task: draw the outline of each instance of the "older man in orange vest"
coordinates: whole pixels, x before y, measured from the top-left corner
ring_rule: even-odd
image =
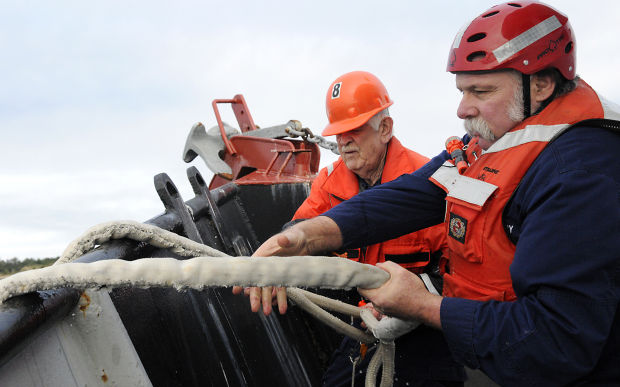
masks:
[[[335,162],[320,171],[312,186],[310,194],[294,215],[293,220],[313,218],[369,188],[393,180],[403,174],[415,171],[428,162],[428,158],[403,146],[398,139],[393,136],[393,120],[389,115],[388,107],[393,104],[383,83],[371,73],[360,71],[355,71],[340,76],[330,85],[326,98],[326,109],[329,123],[322,134],[328,136],[335,135],[341,157]],[[395,239],[358,249],[346,250],[346,258],[364,263],[373,264],[390,260],[414,272],[421,273],[429,263],[432,255],[441,254],[442,245],[445,244],[445,233],[440,226],[405,235]]]
[[[403,174],[413,172],[427,163],[429,159],[405,147],[393,135],[393,119],[389,116],[388,107],[393,104],[384,85],[378,78],[368,72],[356,71],[339,76],[329,87],[326,98],[326,107],[329,123],[322,134],[327,137],[335,134],[341,157],[335,162],[320,171],[312,186],[310,194],[294,215],[293,222],[315,217],[360,193],[375,186],[395,179]],[[441,333],[425,326],[397,340],[395,385],[423,385],[427,382],[432,385],[459,386],[465,378],[463,368],[453,361]],[[347,249],[342,256],[357,261],[373,265],[379,262],[392,261],[415,273],[420,273],[436,266],[446,241],[444,227],[439,225],[390,240],[357,249]],[[355,370],[354,385],[363,385],[370,356],[360,356],[360,344],[346,337],[333,355],[328,369],[323,378],[323,384],[327,386],[351,386],[352,366]],[[409,342],[429,349],[418,353],[401,350],[408,347]]]

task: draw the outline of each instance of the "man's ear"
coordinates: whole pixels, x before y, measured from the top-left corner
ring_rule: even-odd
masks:
[[[537,74],[531,76],[530,85],[531,95],[531,99],[533,104],[539,104],[548,99],[553,93],[557,85],[555,81],[551,75],[535,75]]]
[[[385,116],[382,120],[379,126],[379,133],[381,141],[383,144],[387,144],[390,140],[392,138],[393,122],[392,118],[389,116]]]

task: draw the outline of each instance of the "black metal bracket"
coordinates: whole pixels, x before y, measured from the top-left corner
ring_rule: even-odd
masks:
[[[173,212],[179,217],[185,234],[187,238],[200,243],[204,243],[195,224],[189,208],[185,203],[175,185],[166,173],[160,173],[154,177],[154,184],[157,192],[165,208],[166,212]]]
[[[217,204],[212,196],[204,179],[196,167],[194,166],[187,169],[187,174],[189,181],[196,196],[206,199],[208,210],[215,228],[226,250],[231,251],[233,250],[233,246],[228,236],[225,223],[217,205]]]

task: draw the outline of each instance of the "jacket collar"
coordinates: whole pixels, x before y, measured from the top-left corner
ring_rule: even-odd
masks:
[[[334,162],[332,171],[327,177],[323,184],[322,188],[327,192],[343,200],[347,200],[359,193],[359,185],[357,176],[347,168],[340,156],[337,161]],[[385,163],[381,178],[381,183],[393,180],[410,169],[409,160],[406,154],[407,150],[396,137],[392,137],[388,145]]]

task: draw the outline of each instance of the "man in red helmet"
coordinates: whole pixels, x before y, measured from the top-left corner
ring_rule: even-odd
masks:
[[[326,136],[336,135],[340,156],[338,160],[320,171],[313,183],[310,194],[295,213],[291,224],[317,216],[358,194],[358,193],[392,180],[405,173],[411,173],[426,164],[429,159],[403,146],[393,135],[393,121],[387,109],[393,104],[385,87],[379,79],[372,74],[362,71],[354,71],[340,76],[329,86],[326,97],[326,110],[329,123],[321,135]],[[455,363],[440,332],[427,327],[423,327],[397,340],[397,346],[395,376],[401,385],[414,382],[415,377],[418,384],[427,379],[434,385],[462,385],[465,376],[463,367]],[[344,256],[355,261],[374,265],[379,262],[392,261],[415,273],[420,273],[437,265],[445,243],[445,232],[441,224],[427,229],[405,235],[395,239],[344,251]],[[371,347],[365,356],[360,356],[360,343],[347,337],[333,355],[322,383],[327,386],[351,386],[351,361],[356,362],[355,385],[363,385],[369,361],[375,348]],[[403,351],[410,342],[433,348],[433,355]]]
[[[361,194],[320,216],[295,226],[265,242],[256,255],[294,255],[380,241],[445,221],[449,258],[445,266],[443,297],[431,295],[417,276],[389,262],[377,265],[389,272],[392,277],[379,289],[359,290],[386,314],[419,321],[442,330],[456,360],[472,368],[479,368],[501,385],[620,385],[620,157],[620,108],[600,97],[575,73],[575,40],[567,17],[549,6],[534,1],[512,1],[487,10],[458,33],[451,48],[447,70],[455,74],[457,87],[463,95],[456,114],[465,121],[464,153],[470,166],[461,175],[446,151],[419,170]]]

